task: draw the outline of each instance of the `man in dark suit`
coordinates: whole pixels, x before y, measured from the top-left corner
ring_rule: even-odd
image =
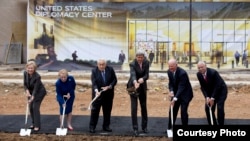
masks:
[[[197,66],[198,70],[197,75],[201,88],[201,90],[206,100],[205,106],[205,110],[207,118],[209,125],[211,125],[211,121],[209,111],[209,107],[211,107],[213,120],[214,125],[217,125],[217,122],[215,116],[215,109],[217,104],[217,110],[218,124],[220,125],[224,125],[225,112],[224,109],[225,101],[227,97],[228,90],[226,84],[223,79],[216,70],[207,67],[205,62],[201,61],[197,63]]]
[[[147,96],[147,80],[149,77],[149,62],[144,56],[144,52],[142,51],[137,51],[136,56],[136,58],[129,64],[130,68],[130,78],[127,84],[127,88],[129,88],[134,87],[139,95],[130,95],[131,105],[131,110],[132,124],[134,132],[134,135],[137,136],[139,135],[138,129],[137,110],[138,104],[138,100],[139,98],[141,109],[141,114],[142,118],[141,123],[141,127],[143,132],[146,133],[148,132],[147,127],[148,120],[147,107],[147,102],[146,104]]]
[[[193,92],[192,88],[188,75],[186,71],[180,67],[178,67],[177,61],[174,59],[170,59],[168,62],[168,64],[169,68],[167,72],[169,80],[168,86],[169,88],[169,98],[171,102],[170,104],[173,106],[173,124],[175,123],[177,116],[179,108],[180,106],[181,108],[181,117],[182,125],[186,126],[187,124],[188,126],[188,108],[189,104],[193,97]],[[168,129],[170,129],[172,128],[171,119],[171,108],[169,111],[169,118]]]
[[[94,133],[95,133],[95,129],[98,121],[100,110],[101,106],[102,107],[103,115],[103,124],[102,126],[104,131],[111,132],[113,130],[109,127],[110,123],[111,114],[113,102],[114,94],[114,88],[117,83],[117,79],[116,74],[113,68],[109,66],[107,66],[106,61],[105,59],[99,59],[97,62],[97,67],[95,67],[92,71],[91,77],[92,85],[92,98],[93,100],[96,96],[100,96],[93,102],[92,106],[89,127],[89,132]]]

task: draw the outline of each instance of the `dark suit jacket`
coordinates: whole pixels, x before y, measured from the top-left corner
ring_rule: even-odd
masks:
[[[130,68],[130,76],[129,80],[127,84],[127,88],[133,87],[135,85],[133,84],[134,80],[138,80],[139,78],[143,78],[144,82],[144,83],[140,85],[141,88],[142,86],[144,90],[147,90],[147,81],[149,77],[149,61],[146,59],[143,60],[142,65],[142,70],[140,67],[136,59],[135,59],[129,64]]]
[[[106,66],[105,71],[105,75],[106,83],[104,83],[101,72],[98,68],[99,67],[94,67],[96,68],[92,69],[91,79],[92,83],[92,98],[96,97],[95,96],[95,89],[98,89],[99,92],[101,89],[101,87],[107,86],[111,86],[112,88],[113,89],[109,89],[103,93],[111,93],[109,94],[114,95],[114,88],[117,83],[117,78],[115,72],[113,68],[109,66]]]
[[[193,96],[192,86],[191,85],[187,72],[183,69],[179,67],[177,67],[175,74],[175,75],[170,71],[168,69],[167,73],[169,78],[169,90],[174,92],[174,97],[178,98],[178,100],[180,99],[186,102],[188,102],[192,100]]]
[[[43,98],[46,94],[46,90],[41,80],[41,76],[36,72],[35,71],[31,78],[25,70],[24,72],[24,80],[23,78],[24,82],[24,88],[26,92],[27,88],[29,90],[30,94],[34,96],[34,100],[42,100]]]
[[[197,77],[199,81],[201,88],[201,90],[205,98],[208,97],[212,97],[216,99],[220,98],[226,98],[227,94],[227,87],[224,81],[217,71],[213,69],[209,68],[207,68],[206,79],[207,77],[207,83],[200,72],[197,72]]]

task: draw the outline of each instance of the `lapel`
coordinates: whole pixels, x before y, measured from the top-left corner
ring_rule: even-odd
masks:
[[[173,72],[169,71],[168,72],[169,78],[171,83],[175,84],[176,80],[175,81],[176,75],[177,70],[175,73],[175,76]]]
[[[207,84],[209,81],[209,76],[210,74],[207,68],[206,77],[206,81],[204,80]]]
[[[107,75],[108,73],[106,67],[104,71],[105,72],[105,74],[104,72],[106,83],[107,81],[107,77],[108,79]]]
[[[30,84],[35,84],[36,78],[36,73],[34,73],[31,78],[30,80]]]
[[[208,73],[206,73],[206,79],[205,81],[204,77],[202,73],[199,73],[199,76],[201,80],[205,83],[208,83]],[[207,80],[207,81],[206,82],[206,80]]]
[[[176,72],[174,72],[173,74],[172,72],[174,82],[175,84],[176,78]]]
[[[27,72],[26,74],[26,78],[27,84],[29,88],[34,86],[36,79],[36,72],[34,72],[34,74],[30,77],[32,78],[29,78],[29,74]]]
[[[179,71],[178,70],[178,66],[176,70],[173,74],[172,72],[173,76],[173,80],[175,84],[176,83],[176,79]]]

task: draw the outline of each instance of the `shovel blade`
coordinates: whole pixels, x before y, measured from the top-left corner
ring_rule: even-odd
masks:
[[[171,130],[167,130],[167,134],[168,138],[172,138],[173,136],[173,131]]]
[[[61,136],[65,136],[67,133],[67,128],[57,128],[56,131],[56,135]]]
[[[31,132],[31,129],[21,129],[20,132],[20,136],[30,136]]]

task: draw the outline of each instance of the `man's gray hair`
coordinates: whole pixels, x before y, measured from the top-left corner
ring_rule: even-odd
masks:
[[[107,63],[106,59],[102,58],[101,58],[97,60],[97,63],[102,62],[104,62],[106,64]]]
[[[141,50],[139,50],[136,52],[136,56],[141,55],[145,56],[145,51]]]
[[[198,64],[202,64],[206,66],[206,62],[204,61],[200,61],[196,64],[200,65]]]

